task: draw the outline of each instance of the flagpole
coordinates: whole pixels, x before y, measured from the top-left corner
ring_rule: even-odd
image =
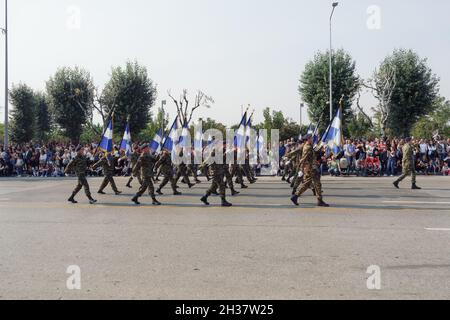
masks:
[[[9,101],[9,96],[8,71],[8,2],[9,1],[5,0],[5,26],[2,30],[5,36],[5,98],[4,133],[4,147],[7,148],[9,144],[9,132],[8,128],[9,124],[8,105]]]

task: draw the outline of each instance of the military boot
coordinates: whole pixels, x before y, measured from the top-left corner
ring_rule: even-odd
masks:
[[[231,203],[227,202],[228,201],[224,198],[226,197],[222,197],[221,202],[221,206],[224,207],[231,207],[232,205]]]
[[[232,196],[234,196],[239,194],[241,193],[233,189],[231,191]]]
[[[160,206],[161,204],[156,198],[155,196],[152,196],[152,204],[156,206]]]
[[[98,203],[97,202],[97,200],[96,200],[91,197],[89,199],[89,203],[92,204]]]
[[[412,187],[411,189],[414,190],[420,190],[423,188],[418,187],[415,182],[414,184],[413,182]]]
[[[397,181],[396,180],[393,184],[395,188],[399,189],[399,182]]]
[[[158,195],[163,195],[162,191],[159,189],[157,189],[156,192]]]
[[[291,198],[291,202],[292,201],[294,205],[299,206],[298,200],[299,198],[300,197],[294,194]]]
[[[325,203],[322,199],[318,199],[317,206],[322,207],[329,207],[329,205]]]
[[[78,203],[74,198],[75,195],[71,194],[73,195],[68,199],[68,202],[70,202],[74,204],[77,204]]]
[[[205,196],[204,196],[200,199],[205,205],[209,206],[211,204],[207,201],[208,197],[206,194]]]
[[[106,194],[103,190],[99,190],[98,193],[99,194],[105,195]]]
[[[135,203],[136,205],[140,205],[140,202],[138,200],[138,196],[134,196],[131,201]]]
[[[122,194],[122,191],[117,190],[116,192],[115,190],[115,195],[119,195]]]

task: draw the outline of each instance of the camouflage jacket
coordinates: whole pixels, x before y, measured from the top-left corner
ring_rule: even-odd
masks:
[[[99,167],[101,166],[103,170],[103,174],[106,175],[114,175],[115,168],[113,159],[108,160],[108,158],[104,157],[102,157],[98,162],[93,165],[93,169],[95,170]]]
[[[148,154],[144,154],[142,155],[141,155],[134,169],[135,170],[140,173],[141,176],[144,180],[144,178],[148,178],[153,176],[153,170],[155,166],[156,159],[154,155]]]
[[[84,156],[77,155],[67,166],[65,170],[65,173],[69,173],[73,170],[77,176],[85,175],[88,168],[88,158]]]
[[[403,167],[411,167],[413,162],[413,150],[412,146],[408,143],[407,143],[403,146],[402,151],[403,156],[402,163]]]

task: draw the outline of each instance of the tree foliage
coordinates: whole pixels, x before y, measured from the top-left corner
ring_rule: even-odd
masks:
[[[439,79],[427,65],[427,60],[419,57],[418,54],[410,50],[401,49],[395,51],[381,63],[380,70],[375,76],[382,76],[385,70],[391,68],[395,69],[395,87],[393,90],[389,105],[390,109],[387,124],[391,135],[396,136],[406,136],[410,134],[415,123],[422,117],[432,112],[435,100],[437,98],[439,89],[438,87]]]
[[[137,137],[144,128],[146,128],[151,116],[150,109],[153,106],[157,96],[157,91],[155,86],[149,77],[146,67],[140,65],[136,62],[126,62],[125,67],[116,67],[112,69],[111,77],[108,83],[106,84],[101,97],[101,102],[105,107],[106,111],[109,112],[114,109],[114,131],[118,134],[122,134],[126,124],[129,120],[131,131],[133,137]]]
[[[64,67],[57,70],[54,76],[50,78],[46,85],[51,109],[55,121],[62,131],[64,135],[68,137],[74,143],[78,142],[84,126],[92,115],[93,109],[93,104],[94,88],[93,81],[89,73],[83,69],[77,67],[73,68]]]
[[[315,56],[306,66],[300,78],[299,92],[309,108],[308,111],[311,121],[318,123],[320,120],[322,132],[330,121],[329,110],[329,51],[324,53],[319,52]],[[348,53],[341,49],[333,52],[332,56],[333,78],[333,99],[332,103],[334,112],[337,110],[340,101],[343,97],[343,122],[344,128],[352,112],[351,107],[360,84],[359,78],[356,72],[356,63]]]
[[[34,136],[37,140],[42,141],[46,141],[51,130],[51,125],[52,121],[50,113],[49,108],[48,100],[44,93],[39,92],[35,94],[35,119],[34,130],[35,128]]]
[[[20,84],[13,87],[10,93],[10,97],[13,108],[11,112],[11,140],[17,143],[22,143],[31,141],[34,134],[34,129],[35,99],[33,90],[25,84]]]
[[[419,138],[430,139],[437,133],[442,136],[446,137],[450,137],[450,101],[446,100],[442,97],[438,97],[435,101],[433,105],[433,111],[428,115],[421,118],[414,126],[412,130],[413,137]]]

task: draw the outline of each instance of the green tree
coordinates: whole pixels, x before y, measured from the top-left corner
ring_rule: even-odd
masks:
[[[442,97],[438,97],[435,101],[433,105],[433,112],[417,121],[412,130],[413,136],[417,138],[431,139],[437,131],[442,136],[446,137],[450,137],[450,101],[449,101]]]
[[[136,62],[127,62],[125,67],[116,67],[112,69],[111,78],[105,87],[102,93],[101,101],[108,113],[114,108],[114,116],[115,124],[114,129],[116,133],[123,133],[126,124],[129,119],[132,136],[137,137],[144,128],[146,128],[151,117],[150,109],[154,104],[157,94],[156,88],[151,80],[148,76],[147,69]]]
[[[34,124],[35,128],[35,132],[34,136],[37,140],[42,141],[46,140],[51,129],[51,116],[49,110],[49,106],[47,97],[43,93],[39,92],[35,94],[35,122]]]
[[[10,93],[10,97],[13,108],[11,112],[11,140],[17,143],[22,143],[31,141],[33,137],[34,133],[35,98],[33,90],[25,84],[20,84],[13,87]]]
[[[300,78],[299,92],[302,98],[309,106],[308,113],[311,120],[315,123],[321,122],[321,130],[322,132],[330,121],[329,112],[329,52],[322,53],[318,52],[315,56],[306,66]],[[345,128],[349,118],[353,113],[351,107],[356,94],[358,91],[360,83],[358,75],[356,73],[356,63],[348,53],[341,49],[333,52],[332,56],[333,76],[333,99],[332,103],[334,112],[338,108],[341,97],[343,100],[343,126]]]
[[[98,143],[101,139],[101,135],[97,133],[102,132],[103,128],[102,125],[96,124],[95,127],[87,126],[84,127],[80,137],[80,144]]]
[[[439,79],[427,65],[427,60],[419,57],[418,54],[410,50],[401,49],[395,51],[382,62],[379,70],[375,75],[375,83],[377,86],[377,91],[382,91],[382,86],[385,81],[386,70],[392,69],[395,73],[395,83],[389,101],[387,115],[387,126],[391,135],[396,136],[405,136],[409,135],[414,124],[422,117],[432,112],[434,106],[434,102],[438,94],[438,87]]]
[[[372,136],[373,134],[372,126],[370,122],[367,118],[362,112],[358,112],[356,115],[352,116],[348,122],[347,129],[348,131],[345,136],[347,137],[356,138],[361,138],[363,137],[368,138]]]
[[[46,85],[51,109],[55,122],[60,128],[65,136],[67,136],[73,143],[77,143],[84,127],[93,113],[93,104],[94,88],[93,81],[89,73],[85,70],[78,67],[72,68],[65,67],[58,69],[54,76],[50,78]]]

